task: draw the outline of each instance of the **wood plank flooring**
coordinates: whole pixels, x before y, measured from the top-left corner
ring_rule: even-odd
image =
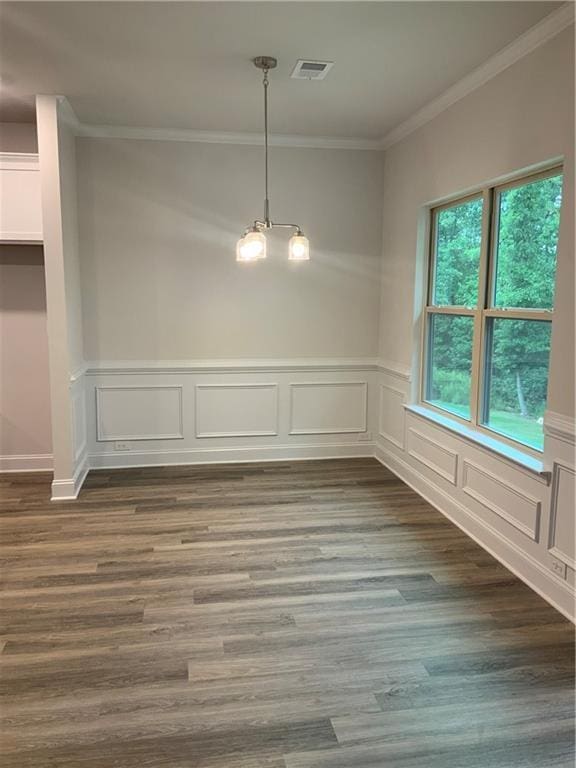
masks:
[[[2,764],[4,768],[539,768],[574,765],[574,627],[374,459],[92,471],[77,502],[50,504],[48,475],[0,475],[2,562],[0,665]]]

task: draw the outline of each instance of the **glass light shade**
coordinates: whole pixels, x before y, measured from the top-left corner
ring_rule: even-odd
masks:
[[[310,258],[308,238],[301,234],[295,234],[290,238],[289,245],[289,260],[300,261],[309,260]]]
[[[238,241],[236,251],[236,261],[249,262],[258,260],[266,257],[266,239],[263,233],[256,231],[250,231]]]

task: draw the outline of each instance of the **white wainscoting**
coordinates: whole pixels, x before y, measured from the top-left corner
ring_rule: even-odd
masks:
[[[527,494],[517,487],[511,484],[509,480],[487,471],[473,462],[465,459],[463,467],[462,490],[469,496],[513,526],[536,542],[539,536],[541,505],[541,501]]]
[[[317,381],[313,382],[290,382],[290,435],[306,435],[360,433],[367,431],[367,395],[368,385],[366,381]]]
[[[273,436],[278,434],[278,385],[274,383],[254,383],[238,384],[228,383],[224,384],[196,384],[195,432],[196,438],[208,438]]]
[[[191,463],[278,460],[362,456],[373,456],[374,450],[370,429],[375,424],[378,409],[376,387],[377,363],[370,360],[222,361],[147,363],[89,364],[86,376],[89,463],[92,468]]]
[[[427,434],[411,426],[408,430],[408,455],[453,485],[457,483],[458,453],[450,448],[443,444],[441,433],[430,430],[431,434]]]
[[[545,463],[553,472],[540,474],[469,440],[405,408],[405,402],[410,402],[410,380],[400,371],[397,375],[389,365],[379,367],[378,429],[375,456],[457,525],[569,618],[575,621],[574,488],[574,452],[573,421],[554,414],[547,417]]]
[[[182,400],[182,386],[150,385],[96,386],[96,417],[98,441],[163,440],[182,439],[184,435]]]
[[[380,383],[379,413],[378,422],[378,434],[401,450],[403,450],[405,445],[405,425],[404,410],[403,406],[406,401],[406,393],[400,389],[387,383]]]

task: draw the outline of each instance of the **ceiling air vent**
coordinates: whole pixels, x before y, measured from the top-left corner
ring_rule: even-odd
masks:
[[[291,78],[297,79],[318,80],[325,78],[328,72],[333,66],[333,62],[306,60],[298,60],[293,71],[292,70]]]

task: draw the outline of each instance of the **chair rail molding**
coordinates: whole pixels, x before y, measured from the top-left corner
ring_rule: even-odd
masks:
[[[412,379],[412,371],[410,366],[396,362],[383,359],[378,359],[377,364],[377,370],[381,373],[394,377],[408,383],[410,383]]]
[[[175,373],[179,374],[216,373],[240,373],[318,371],[376,371],[378,363],[376,358],[287,358],[285,359],[230,359],[198,360],[98,361],[87,362],[85,371],[88,376],[136,374],[150,375]]]

